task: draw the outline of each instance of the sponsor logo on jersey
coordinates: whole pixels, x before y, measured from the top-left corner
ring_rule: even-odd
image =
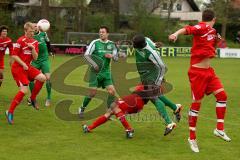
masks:
[[[0,47],[0,50],[3,51],[6,49],[4,47]]]
[[[31,50],[24,50],[24,54],[28,55],[32,54]]]
[[[107,49],[110,50],[112,50],[112,45],[108,44],[110,45],[107,45]]]

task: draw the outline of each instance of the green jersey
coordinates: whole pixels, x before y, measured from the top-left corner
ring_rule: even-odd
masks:
[[[160,86],[166,70],[166,67],[161,58],[160,55],[156,49],[155,44],[155,43],[150,40],[150,39],[146,37],[145,39],[147,44],[143,49],[135,49],[135,55],[137,68],[140,75],[140,78],[143,84],[154,84]]]
[[[34,39],[36,39],[38,41],[39,45],[39,50],[38,57],[36,61],[38,62],[42,62],[43,61],[48,60],[48,50],[46,42],[49,42],[49,39],[46,32],[39,32],[34,35]]]
[[[93,40],[88,47],[84,55],[86,59],[90,64],[90,65],[94,67],[98,66],[100,71],[98,72],[101,73],[110,72],[110,65],[111,59],[105,57],[105,54],[112,54],[113,56],[113,60],[117,60],[118,55],[117,54],[117,50],[116,46],[112,41],[108,40],[105,42],[104,42],[100,39],[95,39],[97,40]]]

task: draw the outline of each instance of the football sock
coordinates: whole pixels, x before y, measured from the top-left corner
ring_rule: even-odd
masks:
[[[195,102],[197,103],[192,103],[191,106],[189,113],[188,119],[189,123],[190,138],[191,140],[196,139],[196,126],[198,115],[198,113],[200,109],[201,103]]]
[[[169,107],[175,112],[177,108],[176,104],[172,103],[168,98],[162,95],[162,96],[159,97],[159,98],[165,105]]]
[[[114,115],[118,118],[116,119],[120,119],[119,120],[122,124],[124,126],[125,130],[132,130],[131,126],[130,125],[127,121],[125,115],[122,111],[119,112]]]
[[[224,130],[224,121],[226,109],[227,97],[226,93],[224,92],[226,91],[223,91],[215,95],[217,101],[216,102],[216,108],[217,122],[217,126],[216,126],[218,130]]]
[[[90,125],[88,127],[89,130],[92,130],[97,127],[101,125],[107,121],[108,119],[104,116],[106,115],[103,115],[99,117]]]
[[[52,81],[48,80],[46,82],[47,95],[47,99],[49,99],[50,101],[51,97],[51,82]]]
[[[91,98],[87,96],[85,96],[82,104],[82,108],[84,108],[85,109],[91,100],[93,98]]]
[[[32,99],[30,100],[36,100],[36,97],[37,95],[40,91],[44,83],[45,82],[41,82],[37,80],[36,81],[34,85],[34,89],[33,87],[32,93],[30,98]]]
[[[166,110],[164,103],[158,98],[154,100],[151,100],[159,113],[165,121],[166,124],[168,124],[172,123],[172,121],[169,116]]]
[[[29,84],[29,88],[32,94],[32,91],[34,87],[34,81],[31,81]]]
[[[8,111],[8,112],[13,114],[16,107],[19,103],[21,103],[22,100],[25,94],[21,91],[19,91],[16,95],[12,101],[12,102]]]
[[[115,96],[109,94],[107,100],[107,107],[110,108],[111,104],[114,102],[115,98]]]

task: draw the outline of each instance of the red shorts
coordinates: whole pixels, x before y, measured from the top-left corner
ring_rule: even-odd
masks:
[[[0,69],[4,69],[4,55],[2,54],[0,54]]]
[[[201,68],[191,67],[188,72],[189,79],[191,87],[192,94],[193,100],[201,100],[204,96],[204,94],[208,95],[217,90],[221,88],[223,88],[223,86],[220,80],[216,75],[213,68],[211,68],[211,67],[207,69]]]
[[[11,69],[13,77],[19,87],[22,86],[26,86],[30,83],[29,82],[34,80],[36,76],[40,74],[41,72],[37,69],[32,66],[28,66],[29,68],[28,70],[24,70],[23,67],[12,67],[12,69]]]
[[[116,102],[119,108],[126,114],[138,113],[139,112],[143,109],[144,103],[141,97],[136,94],[132,94],[127,96],[126,96]]]

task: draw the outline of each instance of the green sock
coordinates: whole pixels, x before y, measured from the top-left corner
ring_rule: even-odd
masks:
[[[47,80],[46,83],[47,95],[47,99],[49,99],[50,101],[51,97],[51,84],[50,80]]]
[[[163,103],[174,111],[176,111],[177,107],[176,104],[175,104],[172,102],[166,97],[162,95],[162,96],[159,97],[159,98]]]
[[[82,108],[86,108],[89,103],[90,102],[92,98],[88,97],[90,96],[85,96],[84,99],[82,106]]]
[[[164,104],[158,97],[156,100],[152,100],[152,101],[155,106],[157,110],[161,115],[165,121],[166,124],[168,124],[172,123],[171,119],[169,118],[171,117],[169,117]]]
[[[34,87],[34,81],[30,81],[29,86],[29,88],[32,94],[32,91]]]
[[[107,102],[107,107],[110,108],[110,105],[114,102],[115,98],[116,97],[112,95],[108,95]]]

